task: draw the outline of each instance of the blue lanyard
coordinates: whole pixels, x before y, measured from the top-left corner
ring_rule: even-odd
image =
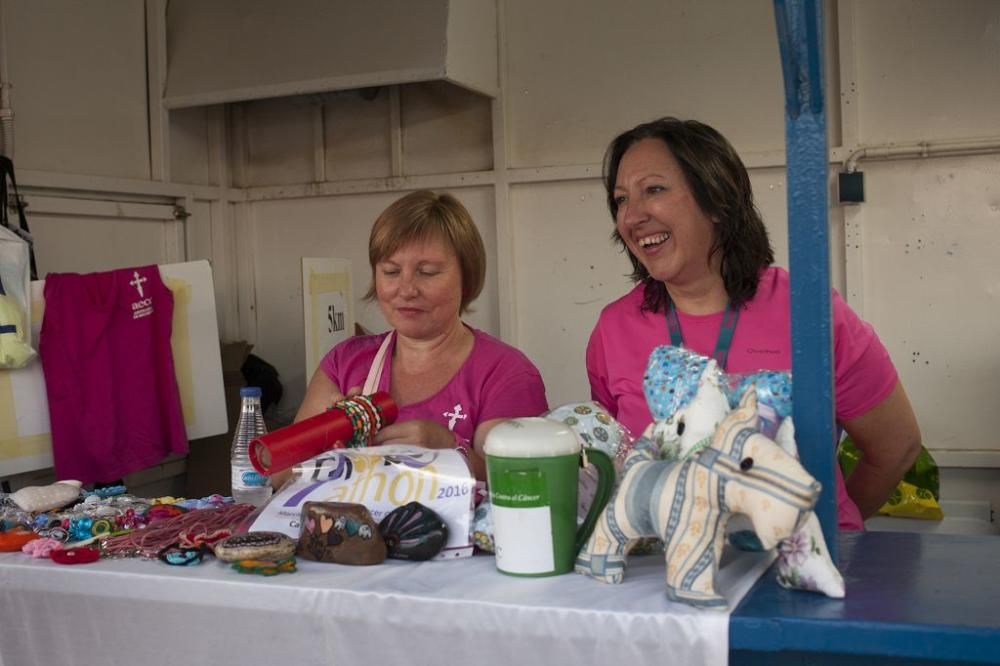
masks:
[[[739,309],[734,309],[727,303],[720,328],[713,357],[717,362],[721,370],[725,370],[729,351],[731,346],[736,326],[739,316]],[[674,304],[670,302],[667,306],[666,313],[666,319],[672,345],[676,347],[684,347],[684,342],[680,324]]]

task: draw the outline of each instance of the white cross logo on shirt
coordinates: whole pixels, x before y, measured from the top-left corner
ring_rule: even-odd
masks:
[[[137,289],[140,298],[144,297],[144,293],[143,289],[142,284],[148,280],[147,278],[139,275],[137,271],[133,272],[134,279],[129,282],[129,284]]]
[[[463,420],[468,418],[468,414],[462,412],[462,408],[461,404],[456,404],[453,408],[453,412],[444,412],[442,415],[450,418],[448,425],[449,430],[454,430],[456,424],[459,419]]]

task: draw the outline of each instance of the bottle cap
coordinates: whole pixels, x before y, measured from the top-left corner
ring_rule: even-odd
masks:
[[[261,397],[261,388],[253,386],[248,386],[240,388],[240,394],[241,398],[246,397]]]

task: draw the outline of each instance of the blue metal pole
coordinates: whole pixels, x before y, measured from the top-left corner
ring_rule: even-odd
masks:
[[[773,0],[784,79],[788,194],[788,223],[791,281],[791,317],[793,396],[793,416],[800,455],[805,466],[822,484],[824,489],[816,508],[831,557],[837,561],[837,509],[834,472],[836,440],[832,364],[833,357],[829,260],[828,205],[828,154],[824,97],[822,0]]]

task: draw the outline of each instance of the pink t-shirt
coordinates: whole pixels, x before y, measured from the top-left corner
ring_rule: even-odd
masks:
[[[644,286],[641,282],[627,294],[604,308],[589,341],[586,358],[592,396],[638,437],[652,420],[644,395],[642,381],[649,355],[655,347],[670,343],[665,314],[640,311]],[[834,290],[832,297],[834,340],[835,410],[839,423],[860,416],[879,404],[890,394],[897,382],[897,375],[888,353],[871,326],[859,318]],[[756,296],[741,309],[728,357],[726,372],[745,373],[764,369],[782,371],[791,370],[790,293],[788,272],[771,266],[762,273]],[[685,347],[709,357],[713,354],[724,313],[698,316],[678,312]],[[835,465],[840,529],[860,530],[864,525],[859,511],[847,494],[840,467]]]
[[[48,274],[44,287],[45,309],[40,335],[39,347],[49,405],[55,473],[58,479],[75,479],[84,482],[109,482],[162,461],[168,454],[186,454],[188,446],[171,350],[173,295],[162,282],[156,265],[91,274]]]
[[[412,419],[426,419],[434,421],[472,442],[475,430],[480,423],[494,419],[542,415],[548,409],[543,382],[539,372],[523,353],[483,332],[469,327],[475,337],[473,349],[465,362],[448,383],[436,394],[419,402],[400,406],[397,423]],[[377,335],[353,337],[337,345],[322,359],[320,366],[333,383],[343,391],[363,385],[378,349],[387,333]],[[390,345],[378,390],[389,391],[394,340]]]

